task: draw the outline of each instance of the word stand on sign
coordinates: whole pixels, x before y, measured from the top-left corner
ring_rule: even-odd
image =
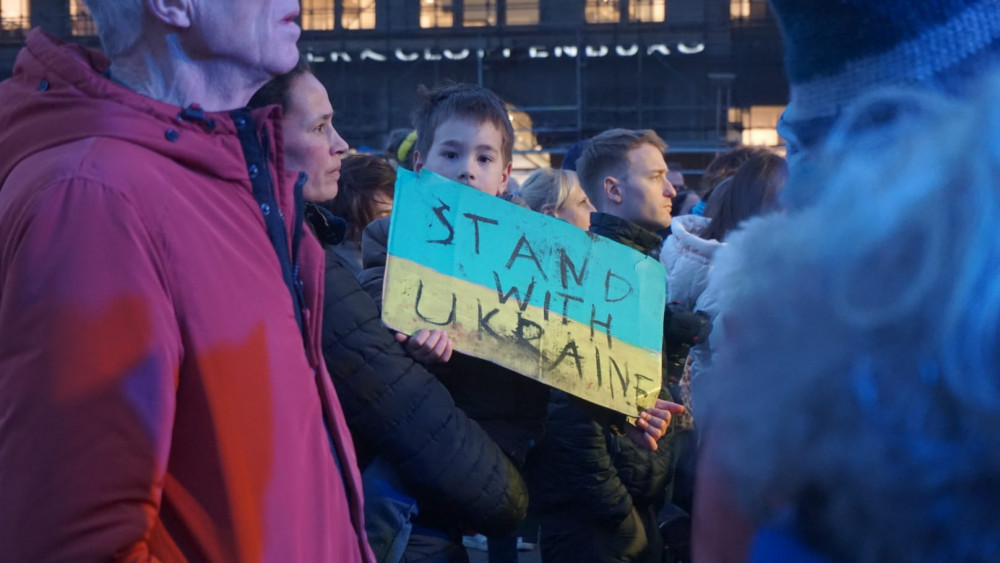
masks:
[[[665,271],[660,263],[618,243],[589,234],[561,220],[536,213],[424,170],[419,174],[399,169],[390,229],[383,301],[383,320],[388,326],[408,334],[425,327],[446,329],[457,351],[485,359],[583,399],[632,416],[653,404],[661,388],[661,353],[665,296]]]

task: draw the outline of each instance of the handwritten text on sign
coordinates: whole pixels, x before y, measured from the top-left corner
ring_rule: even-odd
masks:
[[[665,294],[665,273],[660,263],[624,246],[587,233],[569,224],[509,203],[425,171],[418,175],[400,168],[391,223],[383,303],[385,324],[409,334],[421,328],[444,328],[453,339],[456,350],[488,360],[592,402],[632,416],[652,404],[660,390],[662,329]]]

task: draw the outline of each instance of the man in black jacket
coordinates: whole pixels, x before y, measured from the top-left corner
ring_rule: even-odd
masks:
[[[531,461],[532,500],[539,513],[543,559],[547,562],[607,561],[660,563],[664,551],[655,516],[665,501],[674,468],[669,437],[654,451],[644,450],[625,440],[610,425],[597,422],[580,404],[557,392],[550,406],[546,438]],[[581,184],[599,212],[593,213],[591,231],[656,258],[663,240],[654,232],[670,226],[671,198],[677,194],[667,178],[668,168],[663,156],[666,145],[653,131],[631,131],[618,129],[607,131],[589,141],[576,165]],[[660,398],[673,400],[664,386]]]

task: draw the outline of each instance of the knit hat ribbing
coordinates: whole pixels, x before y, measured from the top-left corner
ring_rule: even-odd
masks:
[[[940,81],[971,59],[990,61],[1000,59],[1000,0],[921,0],[914,2],[899,0],[770,0],[778,19],[785,42],[786,68],[791,86],[791,101],[785,119],[806,120],[834,116],[845,104],[876,87]]]

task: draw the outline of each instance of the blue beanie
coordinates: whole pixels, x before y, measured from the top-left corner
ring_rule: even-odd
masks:
[[[853,99],[880,86],[893,85],[924,84],[950,89],[1000,60],[1000,0],[770,0],[779,21],[785,43],[786,67],[791,88],[790,103],[785,115],[786,120],[803,121],[834,117]]]
[[[578,160],[583,153],[583,151],[590,139],[586,139],[574,143],[567,151],[564,157],[561,167],[562,170],[576,171],[576,165]]]

